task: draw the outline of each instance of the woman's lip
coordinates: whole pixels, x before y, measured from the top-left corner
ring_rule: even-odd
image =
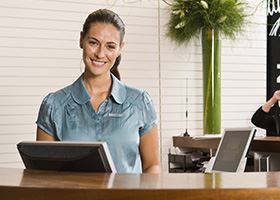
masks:
[[[90,58],[91,62],[99,64],[106,64],[106,61],[100,61],[92,59],[91,60]]]

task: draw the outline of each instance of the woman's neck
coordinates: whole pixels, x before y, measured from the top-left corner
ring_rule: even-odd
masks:
[[[111,90],[112,81],[110,75],[110,74],[102,76],[98,76],[94,77],[90,76],[86,73],[84,73],[83,78],[83,79],[85,86],[91,97],[99,96],[101,95],[108,94],[105,96],[108,96]]]

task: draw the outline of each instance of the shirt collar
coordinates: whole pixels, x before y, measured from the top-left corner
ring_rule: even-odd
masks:
[[[72,85],[71,92],[72,96],[76,102],[80,104],[84,104],[88,102],[91,98],[87,91],[83,82],[83,73]]]
[[[125,101],[127,92],[124,84],[119,80],[112,74],[111,73],[112,81],[112,88],[111,95],[118,104],[122,104]]]
[[[88,92],[87,91],[85,86],[83,82],[83,73],[72,85],[71,94],[75,101],[80,104],[84,104],[88,102],[91,98]],[[120,81],[112,74],[111,73],[112,83],[112,88],[111,95],[118,104],[122,104],[125,101],[126,97],[126,89],[124,84]]]

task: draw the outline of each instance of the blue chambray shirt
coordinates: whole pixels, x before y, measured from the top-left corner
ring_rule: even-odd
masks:
[[[125,85],[111,74],[113,84],[111,94],[100,106],[98,112],[95,112],[90,102],[90,96],[85,87],[82,79],[82,75],[72,84],[56,92],[48,94],[44,99],[41,105],[37,121],[36,122],[39,128],[61,141],[106,141],[108,145],[110,152],[118,173],[142,173],[142,167],[139,148],[140,137],[156,125],[156,113],[151,99],[148,93]]]

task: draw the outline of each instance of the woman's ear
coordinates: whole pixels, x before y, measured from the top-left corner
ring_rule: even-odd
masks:
[[[120,49],[121,51],[125,43],[123,41],[120,45]]]
[[[120,56],[123,46],[124,46],[124,42],[123,41],[120,45],[119,54]]]
[[[81,49],[83,49],[83,32],[81,30],[80,35],[80,39],[79,44]]]

